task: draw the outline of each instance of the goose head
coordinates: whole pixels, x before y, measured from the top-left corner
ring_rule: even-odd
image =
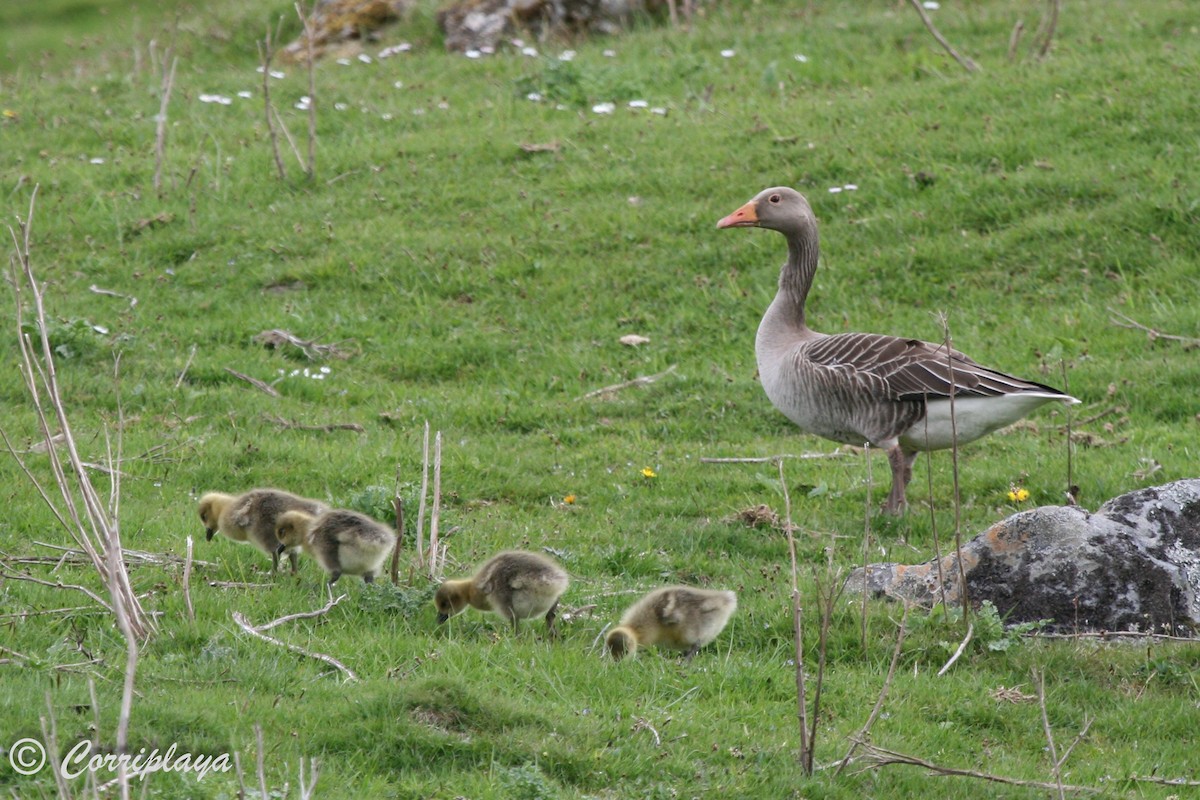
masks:
[[[215,492],[210,492],[202,496],[198,505],[198,512],[206,531],[206,540],[211,541],[219,528],[219,519],[221,514],[228,505],[232,499],[230,496]]]
[[[816,225],[812,210],[804,196],[789,187],[772,187],[762,191],[751,200],[718,222],[716,228],[757,227],[771,229],[790,236],[796,236]]]
[[[312,516],[302,511],[292,510],[283,513],[277,518],[275,533],[278,540],[277,553],[282,553],[286,550],[295,549],[301,547],[305,537],[314,520]]]

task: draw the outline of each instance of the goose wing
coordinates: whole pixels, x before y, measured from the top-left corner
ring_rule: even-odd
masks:
[[[805,346],[804,358],[827,374],[874,396],[891,400],[917,400],[949,397],[953,388],[956,396],[992,397],[1030,391],[1062,394],[1051,387],[1017,378],[981,365],[963,353],[940,344],[879,334],[850,333],[825,336]]]

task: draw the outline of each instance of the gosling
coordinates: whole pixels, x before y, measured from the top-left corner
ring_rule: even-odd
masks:
[[[342,574],[360,575],[365,583],[372,583],[396,545],[396,534],[389,527],[361,513],[343,509],[332,509],[316,515],[300,510],[287,511],[279,516],[276,527],[279,552],[298,547],[314,558],[329,576],[329,585],[335,584]]]
[[[708,590],[682,586],[671,586],[652,591],[626,610],[619,623],[606,637],[606,648],[616,661],[634,654],[639,646],[656,645],[676,650],[683,650],[685,660],[690,660],[700,648],[712,641],[723,630],[738,604],[734,591]]]
[[[278,571],[281,551],[275,531],[277,518],[284,512],[297,509],[315,514],[325,510],[325,505],[318,501],[305,498],[278,489],[254,489],[237,496],[216,492],[205,493],[200,499],[198,507],[199,515],[206,529],[206,537],[209,542],[217,532],[236,542],[248,542],[272,558],[272,571]],[[289,550],[288,556],[293,574],[297,571],[297,550]]]
[[[503,551],[485,562],[470,579],[443,581],[434,598],[439,624],[462,612],[468,605],[480,610],[494,612],[512,623],[514,634],[518,629],[519,620],[544,616],[551,636],[556,637],[555,619],[559,599],[569,584],[568,574],[552,559],[536,553],[524,551]]]

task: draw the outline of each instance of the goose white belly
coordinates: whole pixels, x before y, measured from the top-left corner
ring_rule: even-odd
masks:
[[[820,394],[815,388],[799,379],[797,375],[778,368],[764,368],[765,364],[760,362],[760,381],[765,393],[773,406],[804,432],[841,443],[862,446],[871,438],[859,430],[852,416],[852,409],[836,404],[832,396]]]
[[[919,451],[947,449],[955,445],[972,441],[1019,420],[1040,406],[1055,401],[1078,403],[1077,399],[1040,392],[1019,392],[1011,394],[985,397],[959,397],[954,400],[952,420],[950,399],[939,399],[928,402],[925,417],[911,426],[899,436],[899,442],[905,449]]]

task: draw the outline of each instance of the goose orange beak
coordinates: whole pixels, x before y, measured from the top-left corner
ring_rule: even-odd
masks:
[[[733,227],[747,227],[756,226],[759,222],[756,209],[756,205],[754,201],[750,201],[745,204],[732,213],[720,220],[717,224],[717,228],[721,229]]]

